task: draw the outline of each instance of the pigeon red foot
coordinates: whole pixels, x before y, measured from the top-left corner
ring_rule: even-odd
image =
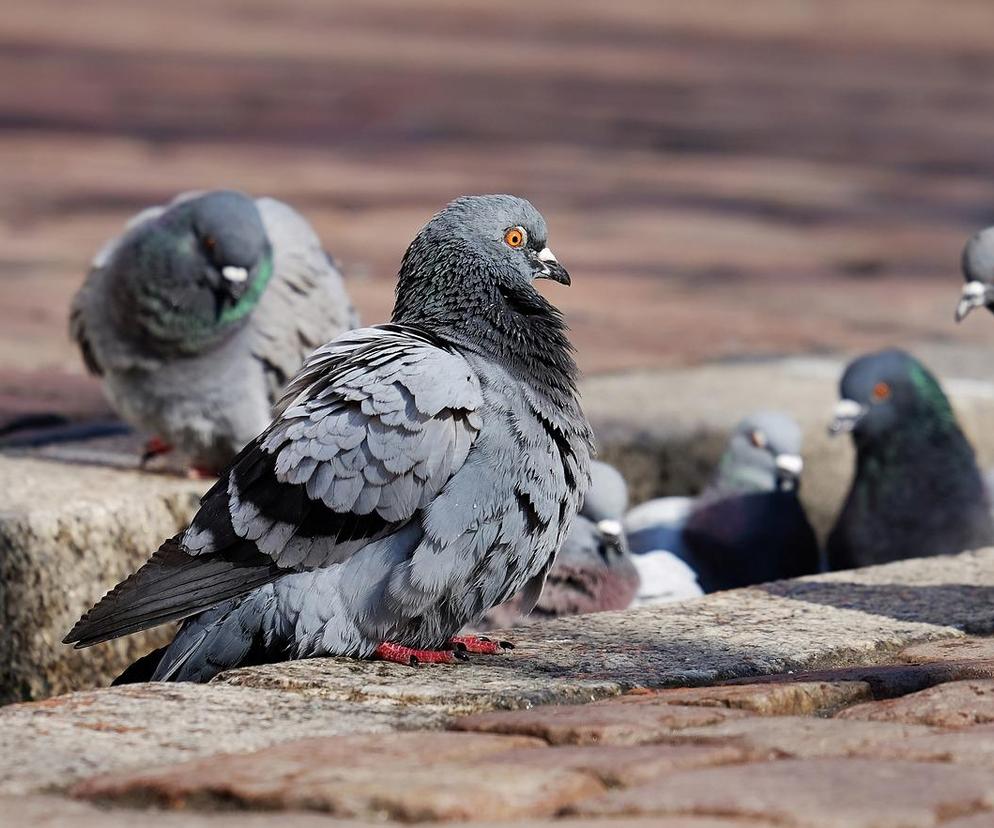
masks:
[[[173,451],[173,446],[167,443],[157,436],[152,436],[145,444],[144,451],[141,457],[140,464],[144,465],[154,458],[169,453]]]
[[[409,648],[392,642],[381,643],[374,652],[374,656],[381,660],[413,666],[423,663],[440,663],[451,664],[458,660],[466,660],[466,653],[485,654],[495,654],[514,648],[512,643],[504,641],[496,641],[488,638],[468,635],[470,636],[456,636],[450,639],[446,649],[438,650]]]
[[[514,645],[507,641],[499,641],[486,637],[471,635],[453,636],[449,641],[449,646],[458,651],[479,654],[497,654],[510,649],[514,649]]]

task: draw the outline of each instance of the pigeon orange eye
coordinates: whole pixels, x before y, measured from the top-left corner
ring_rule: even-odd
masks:
[[[520,248],[524,245],[527,239],[527,234],[523,227],[516,226],[507,230],[504,235],[504,240],[507,245],[515,249]]]
[[[891,387],[885,382],[878,382],[874,387],[872,392],[873,400],[877,402],[881,402],[889,398],[891,394]]]
[[[216,242],[214,238],[210,236],[204,237],[203,243],[204,247],[209,251],[213,251],[216,246]]]

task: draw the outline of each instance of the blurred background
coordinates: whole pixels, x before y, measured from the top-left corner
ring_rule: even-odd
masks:
[[[176,0],[166,3],[35,1],[5,4],[0,31],[0,419],[41,407],[82,414],[105,408],[66,334],[67,304],[97,250],[136,210],[190,188],[231,187],[283,198],[305,214],[343,266],[365,322],[384,321],[389,312],[396,269],[405,246],[428,216],[458,194],[507,191],[530,198],[549,219],[552,246],[574,276],[574,287],[552,297],[567,312],[587,374],[796,353],[844,355],[897,342],[957,368],[982,370],[991,332],[984,317],[953,325],[960,248],[969,232],[994,221],[994,58],[994,5],[987,0],[777,0],[685,2],[654,0],[545,0],[526,4],[388,0],[354,3],[319,0]]]

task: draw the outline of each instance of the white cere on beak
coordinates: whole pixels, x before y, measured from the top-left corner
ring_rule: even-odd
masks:
[[[224,266],[221,272],[223,277],[227,280],[234,283],[240,283],[246,281],[248,277],[248,270],[245,268],[233,266]]]
[[[778,454],[775,459],[776,468],[781,471],[794,477],[799,477],[803,469],[803,460],[801,456],[792,454]]]
[[[617,538],[621,537],[623,531],[621,522],[613,519],[603,519],[596,524],[599,531],[604,535]]]
[[[557,259],[549,247],[544,247],[537,255],[538,260],[543,263],[542,268],[543,273],[547,275],[551,273],[550,269],[546,265],[546,263],[557,263]]]
[[[828,432],[832,435],[852,431],[858,422],[867,410],[865,406],[852,399],[844,398],[837,403],[833,412],[833,419]]]
[[[985,296],[987,288],[981,281],[971,281],[964,286],[962,294],[963,298],[976,299],[983,299]]]

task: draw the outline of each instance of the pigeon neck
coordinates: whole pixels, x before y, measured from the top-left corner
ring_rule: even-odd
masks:
[[[567,337],[567,327],[561,313],[529,284],[523,284],[515,288],[504,287],[490,274],[477,274],[465,267],[459,275],[460,284],[441,290],[437,284],[445,279],[445,274],[435,273],[434,290],[429,290],[424,282],[411,279],[402,269],[392,322],[417,327],[457,346],[499,363],[511,373],[559,405],[570,405],[576,396],[577,367],[573,358],[573,349]]]

